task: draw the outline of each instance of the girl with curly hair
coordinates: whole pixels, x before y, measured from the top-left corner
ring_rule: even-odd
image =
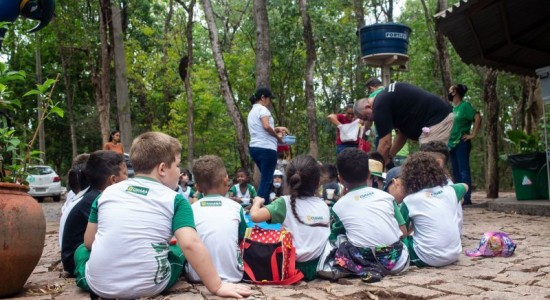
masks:
[[[296,248],[296,266],[304,275],[304,280],[308,281],[315,279],[318,260],[324,249],[330,233],[329,224],[329,209],[323,200],[315,195],[320,183],[320,166],[311,155],[300,155],[293,159],[287,169],[286,182],[290,195],[278,198],[263,208],[264,199],[258,197],[253,200],[253,205],[250,211],[250,216],[253,222],[281,223],[283,227],[292,232],[293,244]]]
[[[420,151],[410,156],[402,167],[400,178],[403,180],[406,195],[401,206],[401,212],[412,234],[405,238],[404,242],[408,247],[411,259],[411,263],[420,267],[425,266],[441,267],[456,262],[462,250],[460,232],[458,226],[458,216],[457,212],[460,200],[468,190],[468,186],[464,183],[447,185],[447,178],[444,170],[432,155]]]

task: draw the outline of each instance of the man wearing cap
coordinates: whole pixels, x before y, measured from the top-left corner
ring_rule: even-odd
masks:
[[[250,98],[250,101],[253,106],[248,115],[248,127],[250,135],[250,140],[249,149],[250,155],[259,169],[261,174],[260,184],[258,190],[258,196],[264,198],[267,205],[270,199],[270,194],[273,177],[277,162],[277,147],[278,143],[283,143],[282,138],[277,134],[280,132],[288,133],[287,127],[275,127],[273,118],[270,111],[267,107],[271,104],[271,99],[274,98],[269,88],[260,86]]]
[[[408,138],[422,143],[437,140],[448,142],[453,123],[452,107],[440,98],[424,90],[406,83],[392,83],[387,87],[381,89],[382,85],[379,80],[369,80],[368,90],[376,92],[376,96],[360,100],[355,104],[354,111],[355,115],[362,120],[373,121],[380,139],[376,150],[384,157],[385,163],[389,164],[391,160],[404,145]],[[397,129],[397,133],[392,143],[392,129]]]

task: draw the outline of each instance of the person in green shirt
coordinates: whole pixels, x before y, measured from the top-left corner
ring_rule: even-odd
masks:
[[[479,132],[481,121],[480,113],[475,110],[471,104],[463,99],[468,89],[466,85],[458,84],[450,87],[448,97],[453,106],[454,121],[449,140],[450,159],[455,183],[464,183],[471,187],[471,175],[469,161],[471,146],[471,141]],[[472,205],[470,189],[465,195],[463,205]]]

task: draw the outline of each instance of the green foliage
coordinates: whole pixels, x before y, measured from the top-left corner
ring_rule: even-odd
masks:
[[[39,125],[52,114],[63,118],[64,111],[53,102],[50,96],[56,80],[47,79],[43,84],[38,84],[36,89],[28,91],[24,96],[36,95],[45,97],[43,103],[41,116],[37,125],[32,139],[27,143],[22,142],[21,138],[16,135],[17,131],[10,126],[7,118],[2,115],[0,122],[2,126],[0,130],[0,181],[6,182],[26,184],[27,170],[28,166],[35,162],[42,162],[40,159],[40,152],[32,149],[35,140],[39,129]],[[23,81],[26,75],[22,72],[15,72],[9,71],[6,65],[0,62],[0,98],[1,108],[6,111],[16,111],[12,105],[15,101],[8,99],[11,95],[7,87],[3,83],[11,81]],[[20,102],[18,107],[21,108]]]
[[[514,147],[514,154],[524,154],[540,152],[544,152],[544,144],[542,141],[538,132],[532,133],[534,134],[529,134],[522,130],[508,130],[506,133],[506,138],[504,138],[505,141],[511,143]]]

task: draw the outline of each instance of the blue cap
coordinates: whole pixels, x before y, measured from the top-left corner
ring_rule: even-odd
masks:
[[[393,180],[394,178],[398,178],[400,175],[401,171],[401,167],[394,167],[387,172],[384,186],[383,190],[387,192],[389,186]]]

